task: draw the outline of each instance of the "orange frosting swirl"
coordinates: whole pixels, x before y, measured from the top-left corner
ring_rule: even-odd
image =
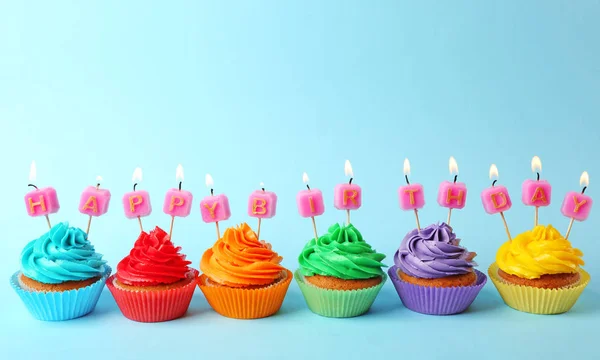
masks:
[[[203,254],[200,265],[201,271],[213,281],[220,284],[232,287],[264,286],[272,284],[281,277],[285,268],[280,265],[282,258],[275,252],[271,250],[271,245],[263,241],[259,241],[255,233],[248,224],[243,223],[237,227],[228,228],[222,238],[218,239],[214,245]]]

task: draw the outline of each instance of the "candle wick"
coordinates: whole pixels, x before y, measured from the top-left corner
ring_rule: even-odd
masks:
[[[36,185],[32,184],[28,184],[29,187],[34,187],[37,191],[38,187]]]
[[[210,191],[211,195],[212,197],[214,194],[214,190],[212,187]]]
[[[139,184],[135,183],[134,183],[133,187],[133,191],[136,191],[136,186]]]
[[[100,183],[97,183],[96,189],[99,189],[100,185]]]
[[[497,179],[493,181],[492,186],[493,187],[494,187],[497,181]]]
[[[409,178],[408,180],[408,175],[405,175],[406,184],[409,185],[410,185]]]
[[[457,179],[457,176],[459,175],[455,175],[454,177],[454,181],[452,182],[456,183]]]
[[[182,183],[180,180],[178,187],[178,188],[180,192],[182,187]]]
[[[584,194],[587,188],[587,186],[584,186],[581,192],[581,194]]]
[[[350,184],[352,184],[353,178],[350,178],[349,183]]]
[[[306,184],[307,189],[310,191],[311,190],[309,184]]]
[[[537,181],[541,180],[540,179],[540,174],[541,173],[537,172]]]
[[[265,188],[263,187],[261,188],[263,192],[265,192]]]

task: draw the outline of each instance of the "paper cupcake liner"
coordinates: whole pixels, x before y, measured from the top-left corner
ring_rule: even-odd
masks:
[[[164,290],[132,290],[120,288],[114,284],[115,278],[115,274],[107,280],[107,285],[123,315],[128,319],[139,322],[161,322],[176,319],[184,315],[189,307],[195,288],[195,280],[190,281],[189,283],[181,287]],[[194,280],[199,272],[192,268]]]
[[[486,275],[478,270],[474,270],[477,276],[476,284],[471,286],[449,287],[428,287],[409,283],[399,278],[397,266],[393,266],[388,271],[393,284],[404,306],[413,311],[425,314],[434,315],[448,315],[457,314],[465,311],[472,303],[487,281]]]
[[[232,288],[233,287],[207,285],[207,276],[203,274],[197,279],[198,285],[205,296],[210,306],[218,313],[224,316],[237,319],[254,319],[267,317],[273,315],[280,309],[292,278],[292,273],[286,269],[286,278],[270,286],[256,289]]]
[[[499,266],[494,262],[488,269],[488,273],[492,281],[506,304],[511,307],[519,311],[537,314],[559,314],[569,311],[575,303],[591,279],[590,275],[584,269],[579,269],[580,279],[577,283],[572,286],[556,289],[548,289],[512,284],[501,278],[498,274]]]
[[[21,286],[18,279],[21,273],[20,271],[13,274],[10,279],[10,284],[17,293],[33,317],[39,320],[48,321],[61,321],[73,319],[86,315],[94,310],[106,281],[111,272],[111,268],[104,264],[104,272],[101,279],[85,287],[61,292],[45,292],[29,290]]]
[[[300,272],[300,270],[296,270],[295,274],[295,278],[302,292],[306,302],[310,310],[315,313],[322,316],[336,318],[346,318],[359,316],[367,312],[370,308],[386,280],[387,276],[384,274],[381,283],[375,286],[369,288],[354,290],[337,290],[320,288],[305,282],[304,277]]]

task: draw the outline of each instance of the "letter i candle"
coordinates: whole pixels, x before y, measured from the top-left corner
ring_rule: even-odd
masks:
[[[540,173],[542,169],[542,164],[540,158],[537,156],[533,156],[531,163],[531,168],[534,173],[537,173],[537,180],[530,180],[532,179],[525,180],[522,186],[522,202],[526,205],[531,206],[535,206],[534,226],[538,226],[538,219],[539,207],[545,207],[550,205],[551,199],[551,186],[546,180],[540,180]]]
[[[496,185],[497,179],[499,175],[498,170],[495,164],[491,164],[489,172],[489,176],[490,180],[493,180],[491,187],[482,191],[481,196],[482,201],[485,211],[490,214],[500,213],[509,240],[512,240],[511,235],[503,212],[510,209],[512,205],[510,197],[505,186]]]
[[[584,194],[589,184],[589,175],[585,170],[580,177],[580,184],[583,188],[581,193],[571,191],[566,194],[561,207],[561,211],[563,215],[571,219],[564,239],[568,239],[571,231],[574,220],[581,221],[587,220],[593,203],[592,198]]]
[[[350,177],[348,184],[339,184],[334,187],[334,207],[340,210],[346,210],[347,216],[347,224],[350,225],[350,210],[357,210],[361,205],[362,191],[359,185],[352,184],[353,178],[353,172],[351,164],[349,160],[346,160],[344,170],[346,176]]]
[[[277,197],[275,193],[269,191],[265,191],[264,183],[260,183],[261,190],[257,190],[252,193],[249,197],[248,204],[248,214],[249,216],[258,218],[257,237],[260,241],[261,221],[264,218],[272,218],[276,213]]]
[[[140,227],[140,231],[143,232],[143,228],[141,218],[150,215],[152,209],[148,192],[144,190],[136,190],[138,183],[142,181],[142,168],[135,168],[132,178],[133,186],[133,191],[125,194],[124,195],[122,200],[124,208],[125,216],[130,219],[137,218]]]
[[[223,221],[229,219],[231,215],[228,198],[223,194],[214,195],[214,188],[213,190],[214,182],[212,177],[210,174],[206,174],[205,181],[206,185],[210,190],[210,195],[201,200],[200,205],[202,220],[207,223],[214,222],[216,227],[217,239],[220,239],[219,221]]]
[[[305,218],[310,217],[312,221],[315,238],[315,241],[318,241],[318,236],[315,217],[324,214],[324,203],[322,193],[319,189],[311,188],[308,183],[309,182],[309,178],[306,172],[303,175],[303,182],[306,184],[307,190],[303,190],[298,193],[296,198],[298,210],[300,215]]]
[[[60,208],[56,191],[53,187],[47,187],[40,189],[35,185],[36,177],[37,174],[35,162],[32,162],[30,167],[29,180],[28,186],[35,188],[26,194],[24,198],[26,207],[29,215],[33,217],[41,216],[45,216],[49,228],[51,228],[51,222],[50,224],[49,214],[58,212],[59,208]]]
[[[89,186],[85,188],[80,197],[79,210],[81,213],[89,216],[86,232],[89,235],[91,225],[92,217],[97,217],[105,214],[108,210],[111,194],[108,189],[100,189],[102,178],[101,176],[97,176],[96,181],[96,186]]]
[[[410,184],[408,177],[410,174],[410,163],[408,159],[404,159],[404,173],[407,186],[399,186],[398,193],[400,208],[404,210],[413,210],[415,215],[417,228],[419,230],[421,229],[420,224],[418,213],[418,209],[424,208],[425,202],[423,188],[421,184]]]
[[[463,209],[466,203],[467,189],[464,183],[457,182],[458,172],[458,168],[457,163],[453,156],[449,158],[449,170],[451,175],[455,174],[453,182],[445,181],[440,184],[437,201],[440,206],[449,208],[447,220],[446,224],[450,225],[452,209]]]
[[[188,191],[182,190],[182,183],[184,179],[183,165],[179,164],[176,169],[176,181],[178,184],[178,188],[173,188],[167,191],[163,206],[163,212],[166,214],[171,216],[171,221],[170,225],[169,238],[172,237],[173,226],[175,217],[186,217],[190,214],[193,197],[192,193]]]

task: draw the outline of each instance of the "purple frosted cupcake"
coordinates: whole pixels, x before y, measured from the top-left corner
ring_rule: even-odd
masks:
[[[467,309],[473,301],[488,279],[484,274],[474,269],[477,264],[473,260],[476,254],[459,245],[460,241],[448,224],[433,224],[420,230],[414,229],[406,235],[394,257],[395,266],[389,269],[389,275],[404,305],[414,311],[427,314],[440,315],[446,315],[460,313]]]

